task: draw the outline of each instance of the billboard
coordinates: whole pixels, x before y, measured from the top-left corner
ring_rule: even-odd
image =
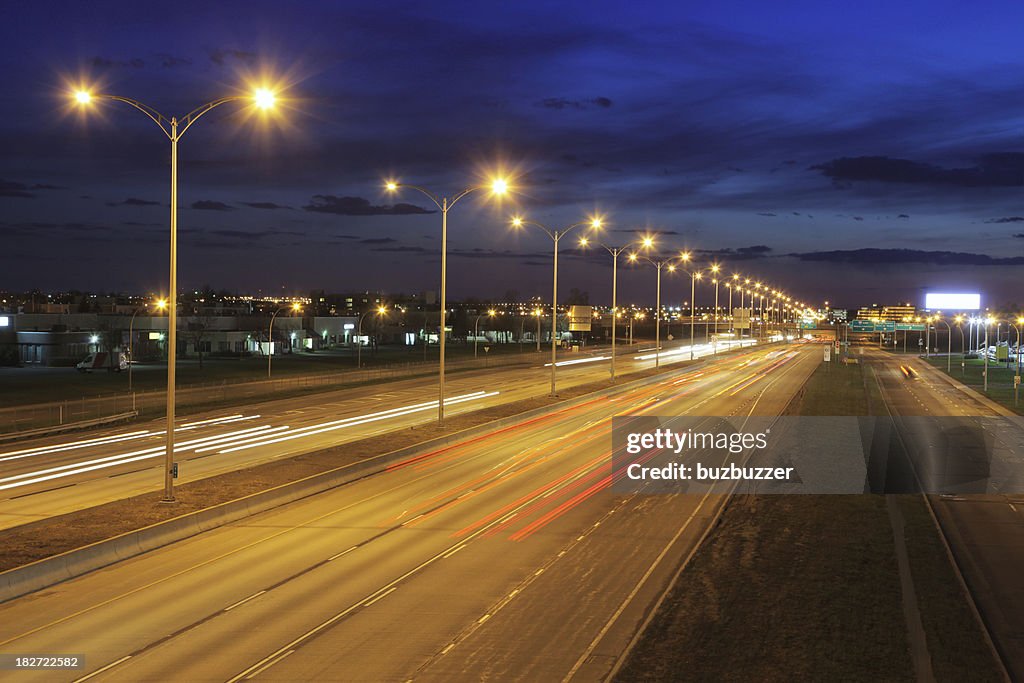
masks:
[[[980,294],[976,293],[927,293],[926,296],[925,308],[929,310],[958,311],[973,311],[980,310],[981,306],[980,301]]]

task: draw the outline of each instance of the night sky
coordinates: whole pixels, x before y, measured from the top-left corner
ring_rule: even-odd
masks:
[[[518,193],[497,205],[483,194],[465,199],[450,212],[450,296],[550,295],[550,240],[539,232],[514,235],[506,220],[515,211],[555,227],[601,212],[609,223],[602,240],[619,245],[650,229],[666,250],[691,249],[734,270],[776,283],[809,301],[854,305],[923,300],[923,291],[981,291],[992,306],[1018,306],[1024,236],[1024,2],[899,2],[523,2],[313,2],[177,3],[159,11],[154,3],[9,3],[0,26],[0,235],[0,289],[166,291],[169,144],[154,124],[130,107],[107,102],[85,115],[68,104],[68,91],[83,82],[178,116],[207,101],[242,91],[246,81],[279,85],[282,111],[269,117],[230,103],[207,115],[182,140],[180,150],[180,285],[279,294],[358,290],[414,292],[438,288],[440,217],[426,198],[410,191],[391,198],[381,188],[387,176],[451,195],[503,168]],[[563,293],[576,286],[602,304],[610,301],[610,257],[603,250],[579,255],[568,242],[560,275]],[[653,304],[654,270],[620,267],[620,291],[626,302]],[[689,286],[682,279],[665,282],[666,300],[687,298]]]

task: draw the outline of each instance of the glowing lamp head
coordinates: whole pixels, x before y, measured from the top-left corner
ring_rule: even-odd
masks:
[[[378,315],[383,315],[387,313],[388,309],[384,306],[379,306],[377,310]]]
[[[635,253],[630,253],[628,256],[628,260],[631,262],[636,262],[638,258],[637,254]]]
[[[488,316],[493,317],[497,315],[497,311],[493,309],[489,309],[487,313]]]
[[[594,217],[590,222],[590,228],[597,230],[601,229],[602,225],[602,219],[599,217]]]
[[[85,90],[79,90],[74,93],[74,97],[77,103],[84,105],[90,104],[92,100],[92,96],[91,93]]]
[[[508,184],[506,180],[502,179],[496,179],[492,181],[491,190],[494,194],[499,195],[505,195],[508,191]]]
[[[652,237],[645,237],[642,241],[642,246],[648,249],[654,246],[654,241]]]
[[[585,237],[581,237],[579,240],[579,245],[582,247],[587,247],[589,243],[589,240]]]
[[[514,216],[511,221],[512,225],[517,228],[521,228],[523,226],[523,222],[522,218],[518,216]]]
[[[398,187],[398,183],[392,180],[390,180],[385,182],[385,189],[389,192],[393,192],[397,191]]]
[[[274,107],[276,102],[276,97],[273,92],[265,88],[257,88],[253,93],[253,100],[257,107],[264,110],[268,110]]]
[[[710,269],[711,269],[711,272],[716,273],[718,273],[720,269],[720,265],[716,264],[713,264]]]
[[[296,302],[292,304],[292,310],[295,312],[301,311],[302,307],[300,303]]]
[[[154,303],[154,307],[159,310],[164,310],[167,308],[168,304],[167,300],[163,299],[159,299]]]
[[[676,266],[673,264],[669,264],[668,267],[669,272],[673,272],[676,270]]]
[[[702,279],[702,273],[698,272],[694,274],[694,278],[698,280]]]
[[[687,262],[690,260],[691,256],[689,252],[681,252],[680,257],[679,257],[683,262]]]

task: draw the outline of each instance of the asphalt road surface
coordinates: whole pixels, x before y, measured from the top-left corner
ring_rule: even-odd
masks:
[[[394,466],[386,472],[188,539],[0,606],[0,653],[83,654],[87,665],[76,672],[21,672],[10,680],[231,681],[239,680],[328,681],[596,680],[608,674],[673,573],[712,522],[726,496],[617,494],[609,490],[612,415],[777,415],[821,361],[820,347],[799,345],[757,351],[664,376],[646,386],[556,412]]]
[[[1018,490],[1005,493],[938,495],[929,497],[973,596],[1013,680],[1024,680],[1024,495]],[[871,351],[866,356],[875,367],[888,405],[896,416],[951,416],[963,418],[988,418],[984,432],[1018,457],[1024,456],[1024,418],[1014,417],[1001,421],[997,428],[991,419],[1003,413],[990,402],[949,382],[939,371],[919,359]],[[917,460],[926,457],[929,445],[940,442],[939,422],[915,421],[904,425],[904,442]],[[917,373],[916,377],[906,378],[899,365],[911,366]]]
[[[436,377],[428,377],[266,402],[184,418],[177,423],[175,452],[181,484],[435,420],[437,411]],[[113,429],[0,445],[0,530],[49,517],[163,488],[165,421],[155,420]],[[446,415],[452,415],[548,394],[550,370],[542,361],[535,368],[498,368],[451,375],[446,382]],[[558,386],[564,388],[608,378],[608,359],[600,356],[559,361]],[[618,357],[617,371],[621,373],[654,367],[654,356],[648,351]],[[663,351],[663,364],[689,359],[689,346]],[[711,346],[697,345],[697,354],[710,354]]]

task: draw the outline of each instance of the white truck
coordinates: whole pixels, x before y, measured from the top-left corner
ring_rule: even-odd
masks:
[[[75,366],[76,370],[83,373],[90,372],[94,370],[104,370],[116,372],[120,372],[127,369],[128,365],[125,356],[121,353],[116,351],[112,354],[105,352],[97,352],[89,355]]]

